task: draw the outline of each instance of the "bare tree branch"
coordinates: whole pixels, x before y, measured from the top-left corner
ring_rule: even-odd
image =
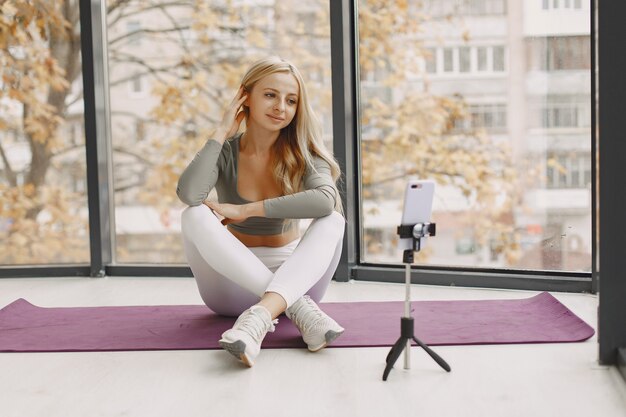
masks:
[[[154,123],[156,124],[161,123],[156,119],[152,118],[148,118],[142,117],[134,113],[133,113],[126,111],[121,111],[111,110],[111,115],[124,116],[129,116],[147,123]]]
[[[137,187],[142,186],[143,186],[145,181],[140,181],[126,185],[117,187],[114,187],[114,191],[115,193],[120,192]]]
[[[113,151],[122,154],[134,157],[140,161],[144,163],[149,166],[154,165],[154,162],[153,162],[141,155],[119,146],[115,147],[113,147]]]
[[[54,158],[66,153],[68,153],[74,150],[79,149],[84,149],[85,145],[83,144],[78,144],[80,145],[75,145],[64,148],[60,150],[59,150],[51,155],[51,158]]]
[[[159,7],[161,11],[168,19],[172,24],[175,28],[177,24],[176,19],[166,10],[166,6],[160,3]],[[179,32],[180,44],[185,52],[190,53],[187,43],[184,38],[182,31]]]
[[[129,38],[135,35],[143,33],[150,34],[162,34],[172,32],[178,32],[190,29],[190,26],[181,26],[179,27],[175,27],[167,29],[151,29],[143,28],[128,32],[114,39],[109,41],[109,46],[112,46],[121,41],[127,38]]]
[[[83,92],[81,88],[81,91],[77,94],[75,98],[70,99],[70,101],[66,103],[66,109],[68,108],[80,100],[83,99]]]
[[[163,79],[158,75],[163,73],[166,74],[180,65],[178,63],[168,66],[157,68],[151,66],[144,60],[131,55],[127,55],[122,59],[116,59],[116,63],[134,63],[143,67],[148,71],[141,74],[134,74],[128,77],[123,78],[119,80],[111,81],[108,86],[115,86],[131,80],[138,75],[153,75],[159,82],[167,83],[167,80]]]
[[[175,1],[166,3],[156,4],[152,6],[133,10],[125,14],[121,13],[117,16],[108,22],[108,26],[111,27],[118,23],[119,21],[135,15],[144,13],[145,12],[156,8],[167,7],[192,7],[192,3],[191,5],[190,2],[178,2]],[[111,15],[116,9],[107,8],[107,15]]]
[[[397,175],[381,179],[366,185],[367,186],[374,186],[393,181],[400,179],[404,179],[408,176],[416,175],[423,171],[419,169],[412,170],[407,170]],[[456,172],[453,173],[444,171],[438,171],[433,169],[428,171],[430,175],[440,175],[445,176],[451,178],[456,177],[463,178],[460,174]]]
[[[129,4],[131,0],[114,0],[116,1],[111,1],[107,6],[107,12],[110,13],[114,12],[118,8]]]

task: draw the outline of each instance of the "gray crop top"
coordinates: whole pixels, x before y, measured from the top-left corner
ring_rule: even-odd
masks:
[[[329,163],[319,157],[314,157],[314,169],[308,167],[303,178],[304,191],[275,198],[262,200],[266,217],[250,217],[243,222],[231,223],[227,226],[239,232],[255,235],[266,235],[279,234],[283,232],[284,219],[318,218],[328,215],[334,210],[336,199],[336,188],[332,179]],[[201,205],[211,191],[215,186],[220,203],[244,204],[253,202],[244,199],[237,193],[237,174],[239,143],[242,134],[238,134],[222,143],[209,139],[183,172],[178,182],[177,195],[182,202],[190,206]]]

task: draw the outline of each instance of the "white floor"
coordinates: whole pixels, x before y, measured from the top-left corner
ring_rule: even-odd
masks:
[[[559,344],[460,346],[434,347],[452,366],[452,373],[443,372],[420,348],[412,348],[410,370],[404,370],[402,356],[386,382],[381,380],[388,348],[329,349],[313,354],[305,350],[285,349],[263,350],[254,368],[246,368],[224,351],[107,352],[103,353],[0,353],[0,417],[194,416],[211,417],[285,416],[294,417],[360,416],[427,416],[431,417],[494,416],[524,416],[609,417],[626,416],[626,385],[614,368],[597,364],[597,340],[596,336],[583,343]],[[184,278],[42,278],[38,279],[0,279],[0,308],[20,297],[40,306],[73,306],[202,304],[193,280]],[[404,285],[354,282],[333,283],[324,301],[404,300]],[[413,286],[413,300],[526,298],[537,292],[421,286]],[[552,293],[563,303],[596,329],[598,297],[586,294]]]

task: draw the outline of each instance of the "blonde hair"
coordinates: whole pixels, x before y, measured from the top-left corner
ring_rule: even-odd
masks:
[[[336,194],[335,210],[343,214],[341,198],[336,185],[341,173],[338,163],[323,143],[321,125],[310,104],[303,78],[295,66],[289,62],[277,56],[271,56],[255,62],[248,70],[244,76],[241,83],[246,91],[250,92],[257,82],[268,75],[279,72],[287,72],[292,74],[296,79],[299,85],[299,96],[295,116],[289,125],[282,129],[272,149],[273,174],[276,181],[281,187],[283,194],[291,194],[303,190],[303,177],[306,171],[307,167],[314,170],[313,157],[317,156],[326,161],[330,166]],[[249,109],[244,107],[246,122],[249,115]]]

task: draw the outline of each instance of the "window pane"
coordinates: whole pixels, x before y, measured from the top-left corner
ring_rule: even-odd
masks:
[[[278,55],[293,62],[306,80],[311,103],[323,123],[328,148],[332,149],[330,29],[328,0],[317,0],[304,3],[293,0],[267,1],[259,3],[214,1],[198,2],[190,0],[171,2],[163,0],[147,2],[135,0],[127,2],[115,2],[115,8],[108,9],[108,53],[115,194],[116,260],[120,263],[185,263],[180,234],[180,213],[184,207],[175,194],[176,184],[181,173],[221,120],[224,108],[234,97],[244,72],[255,60],[270,55]],[[384,78],[385,66],[375,65],[367,70]]]
[[[493,70],[496,71],[503,71],[505,70],[504,47],[501,46],[497,46],[493,48]]]
[[[86,179],[79,15],[73,8],[64,8],[53,2],[19,2],[19,8],[4,3],[0,35],[3,46],[0,50],[0,197],[0,265],[68,264],[90,262]]]
[[[364,0],[359,3],[360,57],[361,70],[384,56],[395,62],[385,80],[374,77],[361,85],[360,95],[362,140],[361,145],[362,232],[361,259],[368,263],[401,263],[402,255],[397,246],[396,227],[401,219],[403,187],[409,177],[434,180],[437,184],[432,221],[437,222],[437,236],[430,239],[417,258],[419,263],[430,265],[531,270],[589,271],[591,267],[590,146],[590,87],[588,22],[572,28],[563,2],[510,2],[502,15],[490,15],[490,25],[485,25],[485,16],[464,14],[449,6],[473,3],[433,0],[407,3],[400,0],[385,2],[385,6]],[[412,56],[421,56],[423,45],[441,48],[444,77],[430,75],[426,78],[412,62]],[[457,78],[453,75],[467,69],[466,48],[476,50],[476,66]],[[390,89],[385,97],[375,93],[375,84]],[[448,11],[438,15],[429,12],[437,6]],[[515,39],[524,39],[524,48],[508,42]],[[411,25],[394,20],[392,16],[403,16]],[[570,24],[560,32],[556,29],[563,20]],[[460,45],[458,55],[449,45]],[[524,73],[508,75],[511,68]],[[513,19],[529,19],[510,25]],[[545,24],[546,18],[553,19],[553,24]],[[375,34],[366,29],[377,26]]]
[[[470,48],[466,47],[462,47],[460,48],[459,49],[459,71],[462,72],[470,72],[471,68],[470,53]]]
[[[453,58],[453,54],[454,50],[451,48],[446,48],[443,50],[444,58],[444,72],[452,72],[454,69]]]
[[[425,58],[426,68],[426,72],[431,73],[436,73],[437,71],[437,60],[436,49],[434,48],[429,48],[426,52]]]
[[[488,69],[487,56],[487,48],[485,47],[477,47],[477,70],[480,71],[485,71]]]

